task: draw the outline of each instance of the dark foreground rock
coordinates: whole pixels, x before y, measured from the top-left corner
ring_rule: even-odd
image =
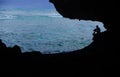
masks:
[[[36,51],[31,52],[21,53],[20,48],[19,46],[15,46],[12,48],[7,48],[4,43],[0,42],[0,44],[1,66],[2,71],[13,71],[11,72],[21,71],[19,70],[26,72],[26,71],[33,72],[39,72],[43,74],[44,75],[43,73],[51,73],[49,74],[54,75],[53,73],[64,76],[65,75],[76,76],[95,76],[100,77],[104,75],[104,73],[110,72],[119,67],[114,67],[118,65],[119,65],[119,54],[118,47],[115,42],[115,37],[111,38],[111,36],[108,31],[101,33],[96,37],[94,37],[94,41],[88,46],[83,49],[67,53],[51,54],[42,54],[39,52],[34,52]],[[40,72],[41,71],[43,72]]]

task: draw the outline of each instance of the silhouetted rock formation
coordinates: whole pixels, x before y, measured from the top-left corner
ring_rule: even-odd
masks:
[[[6,45],[0,40],[0,50],[5,50],[6,49]]]
[[[93,37],[93,43],[83,49],[71,52],[66,53],[52,54],[48,54],[44,55],[39,52],[33,52],[21,53],[21,51],[19,47],[17,46],[12,47],[14,48],[7,48],[5,44],[0,41],[0,55],[2,52],[2,59],[1,63],[3,64],[2,66],[5,71],[7,70],[14,69],[11,67],[16,67],[13,71],[22,69],[22,71],[35,71],[39,70],[43,72],[55,73],[62,76],[67,75],[75,77],[77,76],[80,77],[84,75],[84,77],[88,76],[103,77],[104,73],[112,75],[113,72],[119,65],[119,41],[118,32],[119,32],[118,28],[119,26],[116,18],[118,15],[118,9],[116,0],[112,1],[105,2],[100,0],[95,1],[91,0],[88,1],[84,0],[50,0],[55,6],[58,12],[65,17],[71,18],[74,19],[78,19],[95,20],[100,21],[104,23],[106,28],[107,28],[107,31],[100,33],[97,35]],[[113,13],[111,12],[112,10],[113,12]],[[8,55],[8,57],[5,56]],[[115,74],[115,73],[113,74],[114,76]],[[53,75],[52,73],[51,77]]]
[[[70,18],[73,19],[77,19],[81,20],[82,19],[87,20],[91,20],[100,21],[104,23],[104,27],[108,30],[107,31],[94,36],[93,39],[94,40],[92,44],[85,48],[81,50],[75,51],[72,53],[81,54],[88,55],[89,57],[93,57],[92,56],[97,59],[96,63],[101,66],[102,71],[108,71],[108,70],[112,72],[113,68],[115,68],[115,64],[117,66],[119,58],[119,37],[118,33],[119,33],[118,15],[119,15],[117,11],[118,11],[118,4],[117,0],[106,1],[102,0],[84,0],[50,0],[55,6],[56,10],[64,17]],[[115,69],[114,70],[115,72]]]
[[[91,20],[100,21],[104,23],[106,28],[109,30],[109,29],[111,30],[118,29],[118,26],[115,24],[118,23],[116,19],[117,19],[119,14],[118,13],[118,6],[119,8],[117,0],[106,1],[102,0],[77,0],[73,1],[75,0],[50,0],[50,2],[51,2],[55,5],[56,9],[59,13],[65,17],[74,19],[78,19]]]

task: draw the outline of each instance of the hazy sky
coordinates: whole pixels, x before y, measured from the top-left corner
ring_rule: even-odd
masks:
[[[49,4],[49,0],[0,0],[0,7],[3,8],[20,8],[25,9],[23,8],[28,9],[28,8],[33,9],[31,8],[35,9],[39,9],[37,8],[44,9],[51,9],[55,7],[50,3]]]

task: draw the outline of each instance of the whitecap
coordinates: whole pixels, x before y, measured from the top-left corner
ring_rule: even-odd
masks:
[[[9,19],[16,19],[17,16],[11,15],[0,15],[0,19],[2,20]]]
[[[48,17],[59,18],[63,17],[60,15],[48,15]]]

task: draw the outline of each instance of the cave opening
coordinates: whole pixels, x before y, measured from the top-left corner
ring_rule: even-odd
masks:
[[[15,45],[17,45],[21,47],[23,53],[24,52],[39,51],[44,54],[59,53],[64,52],[68,52],[76,50],[81,49],[89,45],[92,41],[93,36],[92,35],[94,28],[95,30],[96,25],[99,25],[101,31],[105,31],[105,29],[102,22],[94,21],[89,20],[89,21],[84,20],[70,19],[62,17],[55,9],[53,5],[47,0],[39,0],[41,2],[38,2],[38,0],[31,0],[32,1],[24,0],[4,0],[0,7],[0,25],[1,23],[0,30],[0,38],[8,47],[12,47]],[[32,2],[32,6],[31,4]]]

